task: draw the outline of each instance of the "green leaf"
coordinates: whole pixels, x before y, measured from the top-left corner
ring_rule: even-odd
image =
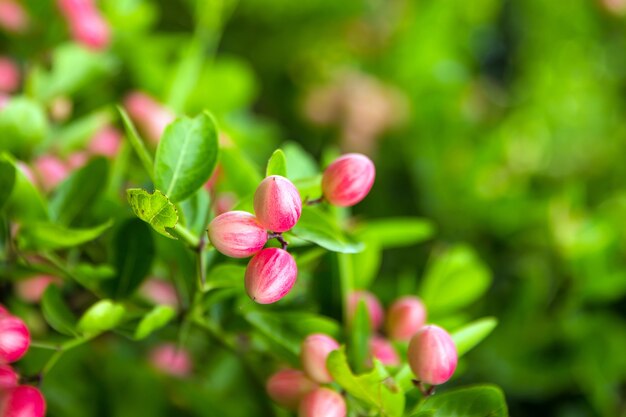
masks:
[[[157,148],[155,164],[155,179],[156,187],[164,192],[172,202],[176,203],[189,197],[209,179],[216,165],[218,156],[218,136],[216,124],[211,116],[207,113],[203,113],[193,118],[182,117],[177,119],[166,128]]]
[[[94,290],[98,288],[102,281],[105,281],[116,276],[116,271],[112,266],[107,264],[95,265],[88,263],[80,263],[71,269],[71,277],[77,281],[80,284],[86,288]]]
[[[111,111],[108,107],[104,110],[100,109],[78,119],[72,121],[54,133],[54,146],[63,154],[79,150],[84,150],[95,134],[111,122]]]
[[[295,237],[314,243],[331,251],[343,253],[355,253],[361,251],[364,246],[361,242],[355,242],[343,233],[329,215],[316,208],[304,206],[301,217],[296,225],[291,232]]]
[[[352,255],[355,281],[354,285],[358,288],[369,288],[378,275],[382,261],[382,249],[376,239],[363,239],[364,249],[360,252]]]
[[[298,143],[292,142],[287,142],[282,147],[286,160],[287,168],[286,168],[289,173],[289,178],[294,181],[296,180],[315,177],[319,174],[319,168],[315,159],[302,148]],[[318,181],[319,184],[322,181]]]
[[[51,219],[60,224],[66,225],[71,224],[73,220],[81,214],[88,212],[89,208],[95,203],[104,190],[107,182],[108,172],[108,162],[102,156],[91,160],[87,165],[75,172],[62,183],[57,189],[50,201],[49,208]]]
[[[42,312],[45,319],[51,327],[60,333],[71,336],[76,335],[76,318],[67,306],[62,297],[60,289],[55,285],[49,285],[45,291],[41,303]]]
[[[144,142],[140,137],[133,123],[123,108],[118,106],[118,110],[121,116],[122,120],[127,136],[126,136],[131,144],[139,159],[150,178],[154,181],[154,163],[152,157],[146,148]]]
[[[28,98],[22,97],[15,97],[10,99],[7,105],[0,112],[0,151],[8,151],[18,155],[26,155],[37,145],[43,141],[47,134],[48,130],[48,123],[42,106],[38,103]]]
[[[176,313],[175,309],[170,306],[164,305],[157,305],[150,312],[143,317],[135,331],[135,339],[140,340],[146,338],[155,331],[165,326],[171,319],[175,317]]]
[[[244,278],[246,268],[241,265],[223,263],[218,265],[207,274],[206,282],[203,288],[204,292],[219,288],[239,288],[243,289],[242,283]]]
[[[497,319],[490,317],[485,317],[472,322],[453,332],[451,336],[456,346],[459,357],[466,353],[479,343],[491,333],[497,325]]]
[[[16,169],[11,160],[5,155],[1,155],[0,158],[0,210],[2,209],[9,199],[13,190],[16,180]]]
[[[97,302],[86,311],[81,318],[78,324],[78,328],[82,333],[89,334],[98,334],[116,327],[123,319],[125,312],[125,308],[120,304],[115,303],[110,300],[106,299]]]
[[[7,211],[12,218],[23,221],[39,221],[48,219],[48,210],[45,201],[38,190],[30,181],[24,173],[16,164],[9,154],[4,154],[2,157],[11,162],[15,168],[15,181],[12,192],[6,205]]]
[[[425,410],[415,413],[411,414],[410,417],[434,417],[436,414],[436,410]]]
[[[180,206],[183,216],[185,225],[189,230],[197,235],[203,235],[206,231],[207,223],[210,218],[211,210],[211,199],[208,190],[201,188],[188,199],[181,203]],[[182,222],[183,218],[178,220]]]
[[[109,295],[114,298],[123,298],[131,295],[141,284],[150,271],[155,251],[154,243],[150,229],[145,223],[137,219],[128,219],[119,229],[116,234],[114,241],[114,260],[113,264],[117,273],[115,279],[105,281],[105,287]]]
[[[252,196],[259,184],[263,179],[259,173],[258,167],[243,154],[240,149],[233,147],[226,147],[220,151],[220,165],[223,169],[224,175],[224,183],[225,189],[232,190],[240,197]]]
[[[348,364],[344,348],[331,352],[327,360],[327,367],[336,382],[351,395],[358,399],[362,400],[370,406],[375,408],[378,414],[382,416],[399,417],[403,415],[405,398],[401,390],[397,387],[385,368],[378,360],[374,360],[374,369],[367,373],[359,375],[354,375]]]
[[[375,240],[383,249],[401,247],[414,245],[430,238],[434,233],[435,229],[433,223],[425,219],[419,218],[408,217],[404,218],[392,218],[368,221],[366,225],[361,227],[357,233],[358,236],[370,240]]]
[[[158,190],[151,194],[144,190],[140,189],[127,189],[127,196],[132,209],[135,214],[138,218],[151,225],[153,229],[162,235],[176,240],[176,237],[172,236],[167,230],[167,228],[174,228],[178,222],[178,214],[176,208],[162,192]]]
[[[357,372],[362,371],[370,353],[369,341],[372,333],[370,319],[367,306],[365,300],[360,300],[357,305],[356,311],[350,325],[350,342],[348,346],[352,367]]]
[[[282,347],[296,359],[299,357],[302,340],[311,333],[323,333],[334,337],[338,337],[341,330],[338,323],[326,317],[308,313],[283,311],[279,314],[273,313],[249,312],[244,316],[246,320],[269,339],[275,342]]]
[[[417,412],[430,411],[434,411],[434,417],[508,417],[508,412],[506,402],[503,394],[500,388],[490,385],[482,385],[462,388],[441,394],[434,395],[429,397],[418,406]]]
[[[31,250],[51,250],[67,248],[77,246],[94,240],[103,234],[113,223],[112,219],[104,224],[90,228],[69,228],[56,224],[44,222],[34,222],[24,224],[19,236],[19,244],[22,249]]]
[[[277,149],[272,155],[269,160],[267,166],[266,172],[266,176],[278,175],[280,176],[287,177],[287,167],[286,158],[284,153],[281,149]]]
[[[438,314],[449,313],[466,306],[478,299],[488,288],[491,282],[491,276],[489,271],[471,248],[463,245],[459,245],[450,248],[437,256],[427,270],[420,292],[430,314]]]

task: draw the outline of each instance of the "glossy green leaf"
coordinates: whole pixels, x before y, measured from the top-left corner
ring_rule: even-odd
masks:
[[[203,113],[193,118],[182,117],[177,119],[166,128],[157,148],[155,164],[155,185],[174,203],[181,201],[189,197],[209,179],[216,165],[218,156],[218,134],[216,125],[212,117],[207,113]]]
[[[367,373],[359,375],[354,375],[348,364],[344,349],[342,349],[331,352],[327,360],[327,367],[336,382],[349,394],[375,408],[377,415],[393,417],[399,417],[403,415],[405,399],[404,395],[401,390],[397,387],[385,368],[378,360],[374,360],[374,369]]]
[[[323,247],[331,251],[345,253],[356,253],[363,249],[363,243],[354,241],[344,234],[328,214],[321,211],[321,209],[304,206],[301,217],[296,225],[290,232],[297,237]]]
[[[122,305],[106,299],[97,302],[88,309],[79,320],[78,328],[82,333],[89,334],[96,334],[113,329],[114,328],[121,323],[125,313],[125,309]]]
[[[154,243],[150,229],[147,224],[137,219],[129,219],[117,230],[114,242],[114,266],[117,273],[114,279],[105,281],[105,287],[109,295],[114,298],[124,298],[130,296],[141,284],[150,271],[155,252]]]
[[[118,106],[118,110],[121,116],[124,127],[126,132],[126,136],[139,159],[150,178],[154,179],[154,164],[153,159],[146,147],[144,142],[139,135],[133,123],[124,109]]]
[[[68,225],[81,214],[88,212],[89,208],[96,202],[98,198],[103,192],[106,186],[108,174],[108,162],[103,157],[99,157],[93,159],[86,165],[67,178],[63,183],[59,185],[50,201],[49,210],[51,219],[59,224]]]
[[[14,187],[16,179],[16,169],[11,160],[3,154],[0,158],[0,210],[2,209],[9,199]]]
[[[284,153],[281,149],[277,149],[272,155],[269,160],[267,165],[266,172],[266,176],[277,175],[287,177],[287,167],[286,158]]]
[[[113,224],[112,220],[105,223],[91,228],[68,228],[61,225],[44,222],[33,222],[24,225],[19,234],[19,244],[22,249],[33,250],[50,250],[67,248],[81,245],[96,239],[102,235]]]
[[[340,333],[340,327],[338,323],[326,317],[309,313],[295,312],[268,313],[258,312],[250,312],[245,315],[245,319],[268,338],[279,344],[295,357],[299,357],[301,343],[305,337],[312,333],[322,333],[330,335],[336,338]]]
[[[241,288],[243,292],[243,283],[245,272],[245,266],[225,263],[222,263],[211,269],[207,275],[205,284],[203,288],[204,292],[219,288]]]
[[[150,312],[143,317],[136,329],[135,334],[135,339],[140,340],[145,338],[157,330],[163,327],[176,316],[176,311],[171,306],[163,305],[157,305]]]
[[[50,326],[57,331],[63,334],[72,336],[76,334],[76,318],[66,304],[62,297],[59,287],[55,285],[49,285],[44,293],[41,303],[42,312],[45,319]]]
[[[48,123],[44,110],[40,104],[28,98],[22,97],[15,97],[10,99],[7,105],[0,112],[0,151],[9,151],[17,155],[26,155],[37,145],[43,141],[48,132]]]
[[[506,402],[503,394],[499,387],[488,385],[480,385],[471,387],[458,389],[448,392],[431,396],[421,403],[416,411],[418,412],[434,410],[434,417],[508,417],[508,412]]]
[[[206,233],[207,225],[210,219],[211,209],[211,200],[208,189],[201,188],[188,199],[180,203],[180,207],[182,212],[181,218],[179,218],[179,222],[183,223],[192,232],[198,235],[202,235]]]
[[[301,147],[298,143],[292,142],[287,142],[282,147],[285,156],[287,167],[287,172],[289,172],[289,178],[294,181],[307,178],[316,177],[319,173],[319,168],[316,160]]]
[[[430,238],[434,234],[435,228],[432,222],[427,219],[407,217],[405,218],[391,218],[379,220],[372,220],[358,230],[357,235],[362,236],[366,239],[374,240],[383,248],[393,248],[414,245]]]
[[[449,313],[466,306],[477,300],[488,288],[491,282],[491,276],[489,271],[473,250],[467,246],[459,245],[450,248],[438,254],[428,267],[421,289],[421,295],[430,313],[435,314]]]
[[[178,213],[175,206],[169,200],[161,191],[155,190],[153,194],[141,189],[127,189],[127,195],[131,208],[137,217],[150,225],[156,231],[162,235],[173,239],[177,239],[169,233],[167,229],[175,227],[178,222]]]
[[[455,343],[459,357],[463,355],[479,343],[493,331],[497,325],[498,321],[492,317],[487,317],[474,321],[451,333],[451,337]]]

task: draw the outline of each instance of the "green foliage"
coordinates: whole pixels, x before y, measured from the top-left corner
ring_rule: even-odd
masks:
[[[25,250],[50,250],[74,247],[94,240],[101,236],[104,232],[112,226],[113,222],[109,221],[100,225],[89,228],[68,228],[58,224],[43,222],[31,222],[24,226],[19,235],[19,247]]]
[[[33,148],[44,140],[48,132],[48,123],[42,106],[37,102],[31,99],[25,97],[13,98],[0,113],[0,150],[5,151],[9,151],[17,155],[27,155]]]
[[[174,238],[167,229],[175,227],[178,222],[178,214],[176,208],[161,191],[155,190],[152,194],[140,189],[128,189],[127,194],[130,205],[137,217],[150,225],[156,231],[162,235],[167,237]]]
[[[107,299],[99,301],[93,305],[83,314],[78,323],[78,330],[89,335],[98,334],[112,329],[119,325],[123,318],[125,313],[125,309],[121,304],[117,304]]]
[[[497,320],[492,317],[487,317],[472,322],[451,333],[452,338],[456,346],[458,355],[461,356],[470,350],[479,343],[491,333],[497,325]]]
[[[277,149],[272,155],[269,160],[267,164],[266,172],[266,176],[277,175],[287,177],[287,163],[286,158],[284,153],[281,149]]]
[[[426,414],[438,417],[492,417],[504,417],[508,416],[507,408],[502,391],[498,388],[493,386],[485,385],[458,389],[438,395],[434,395],[428,398],[419,405],[418,414],[412,414],[413,417],[423,415],[432,411],[432,414]]]
[[[139,340],[144,339],[157,330],[163,327],[175,317],[176,312],[172,307],[164,305],[154,306],[154,308],[142,318],[135,331],[135,339]]]
[[[317,208],[313,208],[304,206],[302,210],[301,218],[291,232],[296,237],[318,245],[324,248],[335,252],[348,253],[353,253],[358,252],[363,248],[363,244],[354,240],[343,232],[329,214]]]

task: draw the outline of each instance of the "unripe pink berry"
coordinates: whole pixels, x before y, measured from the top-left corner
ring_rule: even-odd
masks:
[[[40,275],[18,281],[15,285],[15,289],[18,296],[24,301],[32,303],[38,303],[41,299],[48,286],[52,284],[59,285],[63,282],[61,279],[57,277],[44,275]]]
[[[277,248],[267,248],[262,250],[251,259],[246,269],[245,276],[245,286],[247,293],[253,301],[262,304],[269,304],[277,301],[286,295],[292,289],[297,277],[297,266],[295,260],[287,251]]]
[[[92,154],[101,155],[112,158],[116,156],[122,141],[122,134],[112,126],[108,125],[98,131],[92,138],[88,146],[88,149]]]
[[[29,25],[29,18],[23,6],[14,0],[0,0],[0,27],[7,30],[7,31],[19,33],[26,31]]]
[[[4,306],[0,304],[0,318],[4,316],[6,316],[10,315],[9,311]]]
[[[87,13],[70,22],[70,27],[73,38],[78,42],[85,46],[94,50],[101,50],[107,47],[110,42],[110,30],[109,26],[100,13],[96,10],[95,12]]]
[[[62,13],[67,19],[71,21],[79,19],[83,16],[89,14],[94,13],[96,10],[95,5],[92,0],[58,0],[57,2],[60,9]]]
[[[0,57],[0,92],[11,93],[17,90],[19,86],[20,80],[20,73],[17,65],[12,59],[4,57]]]
[[[412,296],[406,296],[398,299],[392,304],[388,311],[387,318],[387,333],[389,337],[395,340],[405,341],[409,339],[422,328],[426,320],[426,310],[424,305],[418,297]]]
[[[324,384],[332,382],[333,379],[327,368],[326,363],[329,354],[333,351],[339,349],[340,345],[336,340],[329,336],[317,333],[307,336],[302,343],[300,357],[302,366],[305,372],[313,381]]]
[[[345,207],[352,206],[363,200],[370,190],[373,184],[375,177],[375,167],[371,160],[364,155],[355,153],[351,153],[343,156],[337,159],[327,167],[323,174],[322,185],[322,189],[325,199],[330,203],[337,206]]]
[[[8,315],[0,316],[0,362],[9,363],[17,361],[25,354],[29,347],[30,343],[30,334],[28,329],[22,320],[16,317]]]
[[[46,410],[46,403],[44,398],[40,391],[36,388],[31,386],[18,386],[10,390],[2,397],[0,405],[0,415],[3,417],[41,417],[45,416]]]
[[[433,385],[438,385],[443,383],[450,379],[456,369],[458,357],[456,347],[450,335],[443,329],[435,325],[427,325],[412,337],[408,347],[407,355],[409,364],[418,381]]]
[[[19,375],[14,371],[12,367],[6,364],[0,364],[0,393],[4,392],[4,391],[17,386],[19,381]]]
[[[382,324],[384,319],[384,311],[380,302],[376,296],[370,292],[362,290],[351,293],[348,299],[348,320],[351,322],[361,301],[364,301],[365,303],[370,321],[371,327],[374,330],[378,329]]]
[[[155,278],[150,278],[143,282],[139,289],[139,293],[146,299],[154,304],[161,305],[168,305],[177,308],[179,304],[179,301],[174,287],[171,282]]]
[[[229,211],[234,207],[237,202],[237,197],[234,193],[228,192],[223,192],[215,195],[215,213],[218,215],[225,213]]]
[[[254,211],[260,223],[268,230],[275,232],[283,232],[289,230],[296,224],[300,217],[302,209],[302,201],[299,193],[297,189],[291,181],[284,177],[276,175],[272,175],[264,179],[259,185],[254,196]]]
[[[147,140],[157,144],[164,130],[175,118],[174,114],[153,98],[142,92],[132,92],[124,99],[124,105],[130,116],[135,122],[139,128],[145,135]]]
[[[63,161],[56,157],[51,155],[45,155],[36,159],[34,163],[34,169],[38,179],[44,190],[49,191],[55,187],[69,175],[69,170]]]
[[[345,400],[340,394],[328,388],[317,388],[317,389],[306,395],[300,403],[298,417],[345,417],[347,412]]]
[[[380,361],[387,366],[398,366],[400,363],[400,359],[393,345],[389,341],[382,337],[378,336],[374,336],[374,337],[370,339],[370,347],[372,356]]]
[[[303,397],[318,386],[312,381],[300,370],[289,369],[285,369],[277,372],[270,377],[267,382],[266,387],[267,392],[271,399],[280,405],[293,410],[297,409]]]
[[[150,361],[153,366],[160,371],[166,374],[178,377],[185,377],[191,374],[192,368],[192,362],[189,354],[185,349],[180,348],[173,344],[168,343],[155,347],[150,354]]]
[[[212,245],[220,252],[227,256],[235,258],[243,258],[251,256],[258,252],[263,248],[267,241],[267,232],[259,223],[254,215],[243,211],[231,211],[220,215],[213,219],[209,225],[208,230],[209,239]]]

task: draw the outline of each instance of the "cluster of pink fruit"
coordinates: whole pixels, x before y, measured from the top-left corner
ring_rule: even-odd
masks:
[[[44,397],[37,388],[26,385],[19,385],[19,376],[9,364],[19,360],[26,352],[30,345],[30,334],[28,328],[22,320],[10,314],[4,307],[0,306],[0,417],[19,417],[23,416],[34,417],[41,417],[45,415],[46,405]]]
[[[298,410],[300,417],[344,417],[346,413],[346,404],[343,396],[328,387],[320,386],[333,382],[333,378],[327,367],[327,359],[331,352],[340,348],[340,344],[330,336],[322,334],[310,334],[302,343],[300,357],[303,371],[292,369],[283,369],[274,374],[268,379],[266,387],[268,394],[276,403],[289,409]],[[435,325],[424,325],[427,312],[418,297],[406,296],[395,301],[389,309],[386,325],[386,330],[389,337],[399,342],[408,342],[407,361],[421,388],[426,384],[433,386],[446,382],[454,373],[457,363],[457,353],[453,340],[445,330]],[[348,305],[352,317],[359,302],[364,300],[374,331],[383,324],[383,309],[373,294],[366,292],[355,292],[350,298]],[[375,336],[370,345],[372,356],[391,366],[398,366],[401,362],[391,343],[379,336]]]
[[[248,294],[256,303],[266,304],[276,302],[288,293],[294,285],[297,275],[297,267],[294,258],[286,250],[287,243],[282,239],[282,233],[292,229],[299,220],[302,210],[302,202],[299,192],[293,183],[285,177],[273,175],[262,180],[255,193],[253,203],[255,215],[242,211],[229,211],[218,216],[209,224],[208,233],[211,244],[220,252],[227,256],[235,258],[244,258],[252,256],[245,273],[245,286]],[[374,164],[366,156],[359,154],[347,154],[337,159],[325,170],[322,180],[323,199],[333,205],[345,207],[357,204],[370,192],[375,176]],[[270,238],[277,238],[282,244],[282,248],[263,248]]]
[[[92,0],[58,0],[59,9],[64,16],[69,26],[72,35],[75,40],[90,48],[98,50],[107,47],[110,41],[110,30],[109,26]]]

